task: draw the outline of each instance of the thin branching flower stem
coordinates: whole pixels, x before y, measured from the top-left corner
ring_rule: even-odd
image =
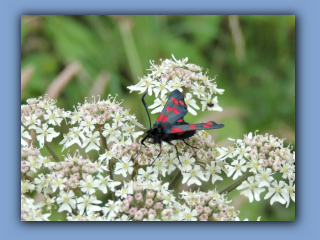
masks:
[[[101,142],[101,149],[103,153],[107,150],[106,140],[104,136],[102,134],[102,129],[99,130]],[[113,169],[112,162],[110,159],[109,163],[109,167],[108,165],[109,171],[109,175],[111,180],[113,180]],[[112,198],[115,202],[115,196],[114,192],[111,191]]]
[[[177,183],[181,181],[182,175],[181,171],[179,170],[175,177],[172,179],[169,185],[169,190],[172,190],[175,186]]]
[[[44,145],[52,156],[57,162],[60,162],[61,160],[59,158],[50,146],[46,140],[44,143]]]
[[[253,172],[249,172],[233,184],[228,187],[220,192],[219,194],[227,194],[239,186],[244,181],[249,177],[254,175],[254,173]]]

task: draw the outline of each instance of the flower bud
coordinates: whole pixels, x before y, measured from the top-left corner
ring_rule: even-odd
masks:
[[[135,196],[136,201],[139,202],[143,201],[143,195],[139,192],[140,193],[136,193]]]
[[[199,220],[202,221],[208,221],[208,215],[206,214],[202,214],[201,216],[200,214]]]
[[[157,210],[162,210],[163,208],[163,204],[161,202],[157,202],[156,204],[155,202],[154,208]]]
[[[148,190],[147,193],[147,197],[150,198],[154,198],[155,194],[155,192],[151,190]]]
[[[147,208],[149,208],[153,205],[154,201],[150,198],[148,198],[147,200],[146,198],[145,204]]]
[[[134,216],[137,211],[137,208],[133,207],[129,209],[129,214],[130,216]]]

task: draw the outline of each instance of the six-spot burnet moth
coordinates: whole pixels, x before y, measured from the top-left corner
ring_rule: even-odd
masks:
[[[150,129],[146,133],[146,137],[141,140],[141,144],[145,146],[144,141],[149,138],[153,140],[152,144],[160,144],[160,151],[159,155],[155,158],[151,165],[155,162],[155,161],[160,155],[162,150],[161,145],[162,141],[174,146],[176,150],[178,159],[181,164],[178,154],[177,147],[170,142],[173,140],[181,140],[187,145],[191,147],[184,139],[186,139],[192,136],[196,133],[196,130],[217,129],[225,126],[222,124],[218,124],[212,121],[206,123],[202,123],[190,124],[184,121],[183,117],[187,114],[188,111],[185,103],[183,94],[179,90],[175,89],[170,95],[163,109],[152,128],[151,127],[151,122],[150,115],[147,108],[144,98],[147,92],[142,96],[142,101],[147,112],[149,120],[150,125]]]

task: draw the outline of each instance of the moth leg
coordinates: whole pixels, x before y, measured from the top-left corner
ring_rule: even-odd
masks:
[[[188,146],[192,148],[198,149],[199,151],[199,148],[189,145],[184,139],[181,140]]]
[[[172,143],[168,141],[166,142],[175,147],[177,155],[177,157],[181,166],[182,166],[182,164],[179,158],[179,155],[176,145],[172,144]]]
[[[150,166],[152,166],[156,160],[160,155],[162,151],[161,145],[161,141],[160,144],[160,153],[158,155],[151,164]]]
[[[142,139],[140,143],[146,147],[147,147],[144,143],[144,142],[148,137],[149,135],[146,136],[146,137]]]

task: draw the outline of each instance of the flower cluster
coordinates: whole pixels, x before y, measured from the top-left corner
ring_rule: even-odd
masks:
[[[233,207],[228,205],[231,201],[228,201],[224,196],[219,194],[214,190],[206,193],[198,191],[196,192],[187,192],[183,191],[180,193],[182,202],[177,200],[172,192],[168,190],[168,184],[162,184],[161,181],[156,180],[154,181],[131,181],[126,184],[119,190],[115,194],[120,198],[116,201],[110,199],[102,208],[102,215],[92,213],[86,216],[80,215],[69,214],[67,218],[70,221],[86,221],[94,219],[104,221],[164,221],[236,221],[238,213]]]
[[[267,189],[267,193],[264,198],[265,199],[272,197],[270,201],[271,205],[275,202],[279,202],[286,205],[288,207],[290,203],[290,199],[295,202],[295,152],[292,152],[290,146],[286,147],[283,146],[283,139],[279,139],[271,135],[250,134],[244,135],[244,139],[232,140],[235,141],[235,146],[228,148],[218,148],[220,155],[217,159],[225,160],[227,159],[231,159],[231,164],[227,167],[228,171],[228,177],[233,176],[234,180],[243,175],[243,173],[248,171],[252,176],[248,177],[247,181],[245,181],[236,189],[242,190],[242,194],[247,197],[251,203],[254,199],[259,202],[260,198],[260,194]],[[278,180],[272,176],[276,173],[281,173],[282,180]]]
[[[222,108],[218,104],[218,100],[217,96],[213,97],[216,94],[223,94],[224,89],[218,89],[215,81],[216,77],[210,80],[206,73],[202,73],[202,68],[194,64],[188,63],[188,57],[181,60],[176,60],[172,54],[173,60],[166,59],[159,64],[161,65],[157,65],[152,61],[150,61],[151,65],[149,74],[140,79],[139,83],[133,86],[127,87],[132,91],[140,91],[140,93],[147,91],[151,97],[153,91],[156,97],[155,102],[148,108],[154,109],[151,113],[161,112],[168,98],[167,95],[176,89],[177,89],[185,94],[185,102],[188,107],[188,111],[193,115],[197,115],[196,110],[200,109],[194,97],[199,100],[202,106],[202,111],[206,110],[213,111],[222,111]]]
[[[161,155],[159,146],[145,142],[147,147],[138,143],[138,139],[144,132],[135,130],[135,126],[142,127],[134,115],[129,114],[114,97],[108,96],[107,100],[94,99],[90,104],[87,100],[70,111],[58,108],[55,101],[47,97],[28,100],[26,105],[21,105],[21,220],[51,220],[51,212],[65,213],[66,220],[71,221],[224,221],[239,221],[238,212],[227,198],[226,194],[235,189],[230,187],[218,192],[218,183],[228,178],[238,181],[238,189],[251,201],[260,199],[260,193],[268,189],[265,199],[271,198],[271,204],[277,201],[288,206],[294,200],[295,184],[295,158],[290,147],[283,147],[283,140],[267,135],[248,134],[241,140],[234,140],[235,145],[228,148],[220,147],[206,131],[198,131],[191,137],[182,141],[171,141],[174,146],[163,142]],[[216,84],[201,72],[201,68],[193,64],[187,64],[187,58],[182,60],[164,60],[159,67],[152,63],[151,73],[135,86],[128,87],[132,90],[154,92],[164,103],[167,94],[174,89],[189,91],[186,95],[189,112],[192,107],[199,109],[192,98],[192,94],[205,103],[202,110],[222,110],[210,95],[218,93],[222,94],[223,90],[217,89]],[[63,155],[55,152],[50,145],[54,141],[60,143],[61,151],[69,150]],[[195,188],[202,187],[210,185],[209,191],[201,191]],[[70,128],[62,135],[62,125]],[[277,171],[283,178],[279,181],[275,175]],[[155,112],[162,110],[158,108]]]

